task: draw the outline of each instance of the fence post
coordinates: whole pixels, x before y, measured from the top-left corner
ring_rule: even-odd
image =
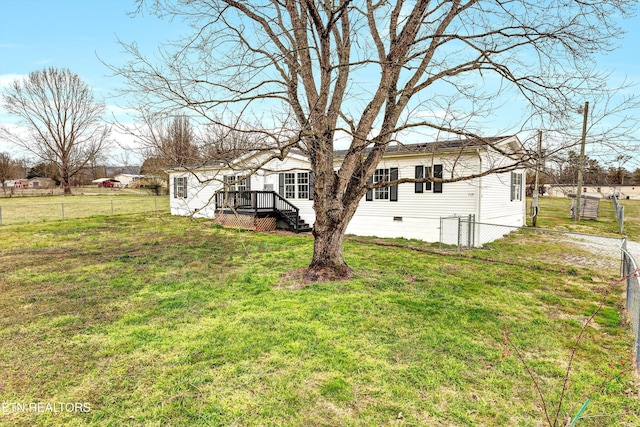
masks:
[[[471,218],[470,232],[471,238],[471,247],[473,248],[475,247],[476,237],[476,217],[474,213],[470,216]]]
[[[462,224],[461,217],[459,217],[457,218],[458,224],[458,236],[457,253],[459,254],[461,253],[461,249],[462,229]]]
[[[61,209],[62,217],[63,221],[65,219],[64,212],[64,203],[61,203]]]
[[[465,232],[467,233],[466,237],[466,241],[465,243],[466,249],[470,249],[470,245],[469,226],[471,218],[471,215],[467,215],[466,219],[463,220],[466,222],[466,228]]]
[[[623,238],[621,247],[622,251],[622,275],[623,277],[630,273],[631,267],[630,262],[627,256],[627,238]],[[632,279],[629,275],[626,280],[627,287],[626,292],[626,309],[630,311],[631,306],[632,294]]]

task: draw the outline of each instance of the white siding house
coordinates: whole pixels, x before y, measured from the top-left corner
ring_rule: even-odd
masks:
[[[414,238],[430,242],[439,242],[441,218],[473,215],[476,222],[518,227],[525,224],[526,201],[524,195],[524,170],[516,170],[448,183],[402,183],[396,186],[371,190],[361,201],[346,233],[365,236]],[[242,159],[236,163],[242,167],[231,169],[218,164],[191,170],[168,170],[170,177],[171,214],[192,216],[214,218],[222,212],[221,199],[224,183],[230,183],[228,190],[246,192],[271,191],[298,208],[299,218],[311,226],[315,219],[312,197],[313,179],[307,158],[301,154],[291,154],[282,161],[272,160],[258,168],[261,159],[259,155]],[[375,174],[371,179],[385,178],[390,180],[431,176],[452,179],[481,174],[491,168],[513,164],[513,160],[500,154],[483,144],[472,144],[465,148],[450,142],[435,150],[431,144],[406,145],[389,147]],[[500,138],[500,145],[512,151],[520,150],[520,144],[516,137]],[[495,232],[484,237],[478,228],[475,243],[481,244],[496,238]],[[246,180],[238,179],[257,168],[256,172]],[[339,166],[342,153],[336,151],[336,167]],[[220,194],[216,211],[216,193]]]
[[[142,175],[134,174],[130,174],[123,173],[121,174],[115,175],[113,179],[119,182],[119,187],[128,187],[135,182],[139,180],[143,177]]]

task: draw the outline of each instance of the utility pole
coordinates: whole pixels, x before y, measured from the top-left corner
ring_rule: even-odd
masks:
[[[542,132],[541,129],[538,133],[538,138],[537,157],[535,175],[535,180],[532,203],[532,226],[537,228],[537,218],[539,210],[538,204],[539,190],[539,179],[540,165],[542,158]]]
[[[574,209],[574,219],[576,222],[580,221],[581,212],[581,206],[583,179],[584,162],[587,125],[588,112],[589,106],[589,102],[585,102],[584,108],[581,108],[578,112],[583,112],[583,123],[581,145],[580,154],[578,160],[578,173],[577,184],[576,205],[576,209]]]

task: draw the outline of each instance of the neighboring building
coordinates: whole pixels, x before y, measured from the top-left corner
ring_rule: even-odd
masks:
[[[441,218],[473,215],[476,222],[516,227],[525,225],[526,210],[524,169],[449,183],[406,183],[372,190],[362,199],[346,233],[366,236],[413,238],[431,242],[439,241]],[[272,159],[248,179],[239,180],[250,171],[251,165],[259,165],[265,154],[257,154],[240,159],[233,170],[218,164],[187,171],[183,169],[169,170],[171,214],[221,219],[237,212],[255,218],[273,217],[279,224],[299,231],[313,225],[315,218],[313,207],[313,177],[310,172],[308,159],[302,153],[291,153],[282,161]],[[433,144],[408,144],[389,147],[371,180],[425,177],[459,177],[482,173],[497,166],[513,164],[513,160],[483,143],[464,141],[439,142],[435,151]],[[505,152],[519,152],[522,148],[516,136],[492,139]],[[497,234],[482,236],[478,228],[475,244],[483,244],[496,238]],[[345,153],[336,152],[336,168]],[[225,183],[230,183],[226,191],[222,191]]]
[[[120,182],[112,178],[99,178],[97,179],[92,180],[92,184],[97,184],[98,187],[105,188],[111,188],[120,186]]]
[[[21,180],[7,180],[5,181],[4,182],[4,187],[7,188],[14,188],[16,183],[20,183],[17,185],[21,186],[22,185]]]
[[[36,178],[32,178],[27,181],[27,186],[28,188],[39,189],[46,189],[53,188],[55,185],[54,181],[50,178],[34,177]]]
[[[135,182],[143,178],[143,175],[134,174],[130,174],[122,173],[124,174],[119,174],[114,176],[114,180],[119,182],[121,187],[125,187],[125,188],[130,186]]]
[[[619,199],[640,199],[640,185],[587,185],[582,188],[583,195],[605,198],[611,198],[614,194]],[[564,184],[548,184],[544,186],[547,188],[546,194],[552,197],[568,197],[571,193],[575,198],[575,193],[577,189],[576,185]]]

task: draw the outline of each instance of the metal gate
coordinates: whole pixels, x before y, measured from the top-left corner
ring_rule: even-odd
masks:
[[[476,226],[475,215],[472,214],[467,216],[456,216],[440,218],[440,244],[455,245],[460,251],[463,247],[469,249],[474,247],[475,245]]]

